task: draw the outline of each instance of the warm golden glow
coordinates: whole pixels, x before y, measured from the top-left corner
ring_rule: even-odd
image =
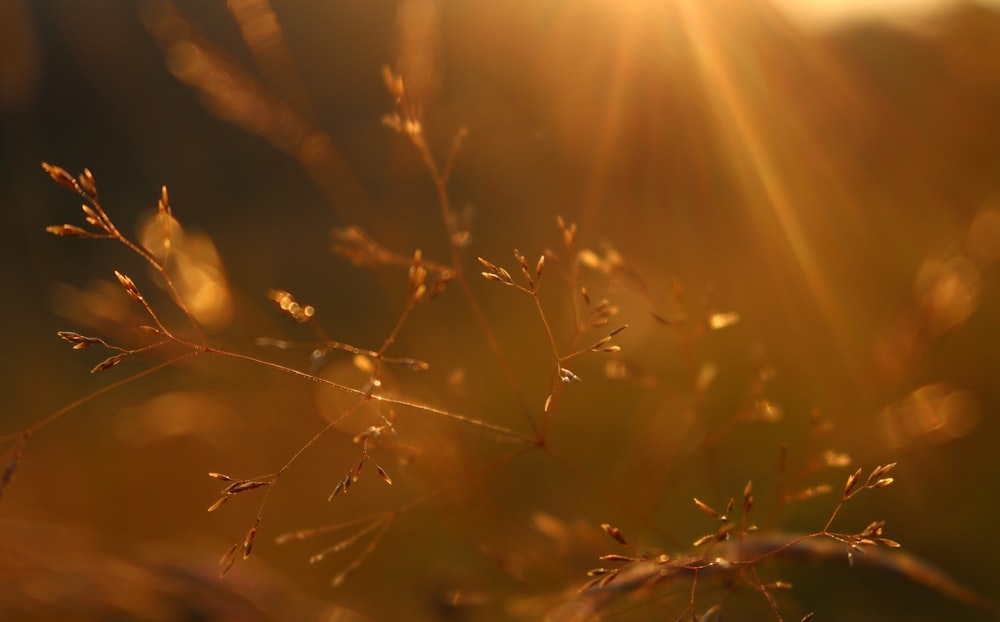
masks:
[[[882,0],[875,2],[868,0],[774,0],[776,5],[788,12],[790,16],[801,20],[808,25],[827,26],[854,19],[877,17],[882,18],[923,16],[929,13],[952,8],[960,4],[963,0]],[[1000,5],[996,0],[980,0],[981,4]]]
[[[883,435],[883,440],[890,447],[898,449],[949,441],[966,435],[974,430],[980,419],[980,409],[978,399],[969,392],[960,390],[943,383],[935,383],[918,388],[899,401],[884,408],[877,418]]]
[[[140,227],[140,241],[159,261],[163,262],[175,280],[179,292],[196,318],[208,326],[219,327],[228,323],[233,313],[233,304],[221,259],[211,239],[206,234],[185,232],[177,221],[158,212],[149,216]]]
[[[839,361],[821,363],[839,366],[853,379],[850,393],[879,406],[882,393],[915,367],[932,342],[966,321],[978,306],[980,266],[997,259],[999,225],[995,206],[985,205],[972,223],[954,217],[923,186],[919,177],[900,189],[876,162],[854,163],[858,155],[879,147],[902,170],[925,170],[939,166],[931,153],[938,138],[912,123],[903,110],[882,100],[888,94],[864,80],[841,51],[792,20],[803,10],[838,19],[870,15],[871,3],[784,2],[775,5],[734,0],[676,0],[664,3],[626,2],[607,9],[602,34],[587,52],[572,58],[559,53],[573,33],[586,32],[591,16],[567,8],[551,37],[553,50],[538,73],[553,86],[554,123],[565,150],[588,160],[582,191],[586,214],[596,214],[623,199],[615,186],[635,159],[637,181],[657,170],[678,176],[658,187],[695,204],[689,212],[676,210],[677,199],[656,197],[667,208],[652,216],[630,207],[630,218],[646,218],[668,236],[687,227],[713,229],[713,248],[701,248],[695,240],[672,238],[694,253],[719,256],[709,279],[723,271],[739,271],[741,259],[720,242],[722,230],[735,230],[757,269],[742,285],[766,293],[760,308],[784,316],[788,340],[828,341]],[[863,314],[871,302],[859,296],[873,276],[900,270],[893,253],[924,254],[921,267],[905,263],[915,282],[912,297],[887,328]],[[937,227],[957,251],[944,258],[931,247],[907,248],[917,238],[901,231],[896,241],[879,228],[878,209],[890,214],[902,202],[914,203],[913,209],[935,210],[935,224],[914,222],[915,226]],[[941,2],[878,2],[878,12],[906,17],[945,5]],[[912,154],[892,148],[896,144],[919,146]],[[686,162],[670,161],[685,148],[689,152]],[[590,268],[601,264],[596,256],[583,256]],[[805,324],[814,316],[823,326]],[[667,140],[684,147],[663,147]]]
[[[176,611],[226,615],[309,619],[804,619],[849,619],[857,611],[904,619],[954,619],[996,610],[933,566],[988,594],[998,546],[990,537],[1000,475],[996,458],[1000,232],[1000,15],[972,0],[401,0],[395,3],[254,1],[93,3],[85,11],[15,10],[31,0],[0,0],[0,61],[0,110],[10,141],[8,274],[6,420],[0,432],[0,494],[6,513],[95,526],[105,552],[64,568],[65,547],[38,539],[39,583],[0,537],[0,570],[27,611],[155,620]],[[110,591],[151,599],[141,612],[114,611],[121,600],[85,593],[106,580]],[[107,553],[134,548],[153,592]],[[24,67],[7,76],[2,51],[19,47]],[[203,559],[219,556],[226,583],[212,583]],[[177,562],[145,556],[143,544],[179,551]],[[70,168],[33,164],[40,146]],[[339,604],[325,615],[303,610],[309,601]],[[36,300],[50,291],[58,322]],[[799,570],[830,559],[821,577]]]

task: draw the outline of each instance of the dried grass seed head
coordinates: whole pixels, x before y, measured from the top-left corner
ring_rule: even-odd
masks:
[[[80,187],[84,193],[93,199],[96,200],[98,196],[96,184],[92,173],[89,169],[84,168],[81,174],[78,176],[77,181]]]
[[[123,352],[109,357],[91,369],[91,373],[95,373],[106,370],[119,364],[128,356],[132,354],[131,352]]]
[[[82,190],[76,179],[61,167],[53,165],[43,162],[41,165],[43,169],[56,182],[68,189],[78,194],[83,194]]]
[[[627,541],[620,529],[608,523],[601,524],[602,530],[619,543],[624,546],[629,546]]]

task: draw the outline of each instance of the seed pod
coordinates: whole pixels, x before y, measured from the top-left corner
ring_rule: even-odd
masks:
[[[49,174],[52,179],[64,187],[77,193],[81,193],[81,188],[75,179],[66,171],[60,167],[46,163],[42,163],[42,168]]]

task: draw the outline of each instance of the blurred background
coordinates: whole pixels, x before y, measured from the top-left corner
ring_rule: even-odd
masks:
[[[555,217],[576,223],[578,245],[591,251],[580,276],[592,298],[617,304],[621,354],[583,357],[553,419],[551,442],[566,463],[535,454],[492,467],[511,450],[489,434],[417,411],[399,412],[400,446],[376,457],[397,483],[388,489],[369,472],[343,500],[325,498],[359,455],[350,438],[369,422],[349,419],[303,457],[274,490],[253,557],[218,582],[216,559],[252,525],[256,502],[239,499],[208,515],[220,488],[209,470],[245,477],[274,471],[345,406],[342,397],[256,366],[204,356],[89,400],[33,437],[0,507],[1,616],[11,619],[200,620],[536,619],[583,583],[598,554],[619,552],[598,526],[614,522],[636,543],[673,552],[715,526],[689,502],[693,495],[721,509],[752,478],[762,527],[791,532],[820,530],[837,495],[782,504],[781,497],[824,482],[837,491],[853,468],[898,462],[895,485],[852,500],[836,525],[848,533],[885,518],[887,537],[986,597],[999,590],[992,517],[997,510],[1000,382],[1000,7],[989,2],[827,2],[804,0],[512,0],[71,2],[58,0],[0,0],[0,205],[3,290],[0,433],[17,432],[73,401],[157,362],[156,356],[90,375],[103,354],[73,350],[54,333],[69,329],[127,346],[144,343],[134,324],[146,323],[114,281],[113,269],[129,274],[175,326],[184,324],[141,261],[117,243],[48,236],[46,225],[83,224],[77,198],[47,178],[40,162],[93,171],[104,207],[125,234],[141,240],[164,184],[184,233],[185,284],[212,344],[309,371],[309,349],[276,351],[254,345],[257,338],[313,339],[266,298],[268,289],[283,288],[317,309],[316,320],[333,339],[376,350],[400,314],[406,291],[406,268],[359,268],[331,251],[333,229],[355,224],[399,254],[448,263],[449,247],[434,185],[417,150],[382,121],[395,105],[383,82],[383,65],[402,75],[431,152],[443,164],[458,130],[468,129],[448,187],[459,225],[471,234],[462,265],[478,278],[477,255],[514,270],[513,247],[533,258],[552,249],[542,300],[561,347],[573,338],[573,292],[559,275],[570,269]],[[553,366],[548,343],[529,297],[474,277],[471,284],[514,375],[510,383],[458,285],[416,311],[391,352],[429,361],[427,372],[391,371],[393,389],[406,398],[530,433],[525,416],[539,418]],[[886,572],[849,568],[839,561],[767,569],[797,587],[778,600],[790,620],[815,610],[819,619],[983,619],[985,613]],[[312,565],[307,558],[333,541],[274,545],[280,533],[390,510],[452,482],[455,487],[407,511],[345,587],[328,585],[352,555]],[[687,585],[608,612],[624,619],[676,618],[688,605]],[[332,354],[317,368],[323,376],[360,387],[349,357]],[[761,598],[750,594],[738,619],[774,619]],[[708,585],[698,613],[714,603]],[[850,456],[846,467],[825,450]]]

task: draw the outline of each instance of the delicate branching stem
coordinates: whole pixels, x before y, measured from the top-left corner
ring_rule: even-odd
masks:
[[[288,292],[273,290],[267,294],[299,323],[309,323],[319,343],[303,344],[277,339],[260,339],[257,344],[285,348],[307,345],[314,349],[314,363],[332,349],[356,354],[355,365],[369,373],[367,384],[357,388],[261,358],[211,346],[195,313],[194,299],[187,300],[170,276],[171,233],[173,224],[166,188],[162,189],[158,216],[166,219],[162,252],[135,243],[120,232],[99,202],[93,176],[88,169],[75,178],[59,167],[43,165],[49,176],[84,199],[83,212],[90,229],[70,224],[48,227],[54,235],[116,240],[151,267],[191,328],[173,331],[128,275],[114,272],[131,299],[141,304],[153,325],[137,327],[157,340],[131,349],[65,330],[58,335],[77,349],[99,346],[113,352],[91,371],[105,371],[131,356],[175,346],[185,352],[101,388],[57,410],[20,433],[3,436],[10,459],[0,479],[0,494],[11,483],[30,436],[87,402],[182,361],[206,354],[281,373],[348,395],[350,403],[309,435],[275,472],[244,479],[213,472],[208,475],[224,483],[219,499],[208,509],[213,512],[237,495],[259,494],[256,513],[247,534],[224,554],[220,563],[224,574],[239,556],[249,557],[276,484],[303,456],[349,417],[370,411],[382,421],[352,436],[360,451],[328,498],[332,501],[358,481],[368,463],[387,486],[394,482],[380,463],[382,434],[397,436],[395,406],[471,428],[513,447],[512,451],[466,470],[390,510],[280,536],[278,543],[349,529],[345,537],[312,555],[311,563],[351,548],[362,550],[332,579],[335,586],[363,565],[401,515],[458,487],[481,482],[498,467],[537,450],[612,501],[612,505],[664,541],[685,551],[676,557],[640,545],[608,522],[600,526],[624,552],[600,556],[607,565],[589,571],[590,580],[579,594],[598,605],[616,594],[635,593],[682,578],[690,579],[689,601],[682,615],[696,618],[705,605],[696,606],[699,580],[713,576],[725,579],[724,600],[740,585],[759,593],[778,622],[783,620],[775,595],[789,584],[762,579],[759,565],[766,560],[799,556],[810,561],[827,557],[833,549],[853,563],[853,554],[867,548],[900,546],[883,536],[884,521],[874,521],[855,534],[832,531],[843,506],[862,491],[889,486],[894,463],[876,467],[865,481],[859,468],[849,478],[821,530],[802,535],[760,534],[747,518],[753,505],[752,484],[747,482],[740,507],[732,496],[727,504],[694,499],[695,506],[714,523],[713,530],[690,545],[670,536],[630,500],[579,464],[553,448],[550,433],[563,389],[582,380],[565,365],[586,353],[618,353],[621,346],[610,343],[625,325],[597,337],[589,347],[580,347],[585,335],[598,328],[603,331],[618,310],[607,300],[592,300],[580,277],[581,265],[613,278],[623,278],[641,294],[654,318],[673,330],[688,370],[695,408],[700,404],[707,386],[695,362],[692,342],[698,334],[733,323],[736,314],[714,314],[693,325],[668,316],[653,303],[642,281],[609,246],[605,258],[576,246],[576,225],[557,219],[567,259],[557,270],[571,293],[574,325],[563,331],[549,319],[539,293],[545,260],[558,261],[557,254],[547,251],[531,267],[520,251],[514,250],[524,280],[480,257],[484,277],[530,296],[547,344],[539,349],[552,368],[542,414],[527,406],[510,365],[471,286],[465,264],[469,234],[454,211],[448,188],[466,132],[460,129],[442,166],[433,154],[421,124],[420,111],[408,101],[402,79],[385,70],[386,83],[399,111],[384,119],[414,146],[435,187],[441,220],[448,242],[449,262],[424,261],[420,248],[409,258],[381,247],[356,226],[337,232],[338,250],[360,265],[409,265],[409,297],[381,344],[374,351],[335,340],[313,319],[314,307],[297,303]],[[419,303],[441,292],[450,280],[456,280],[531,429],[532,435],[427,403],[389,396],[383,389],[384,364],[396,364],[420,371],[429,365],[417,359],[389,356]],[[703,417],[695,417],[700,434],[694,441],[708,462],[708,477],[715,486],[719,480],[714,451],[761,395],[754,387],[745,401],[747,406],[710,431]],[[908,559],[897,562],[878,552],[872,559],[960,598],[973,599]],[[706,617],[721,617],[721,600],[704,611]],[[787,484],[782,466],[778,505],[784,502]],[[177,336],[194,332],[194,339]]]
[[[32,435],[47,427],[72,411],[104,394],[112,392],[120,388],[143,378],[147,377],[183,361],[202,354],[202,350],[195,350],[177,356],[168,360],[161,362],[127,377],[103,386],[82,397],[67,404],[40,420],[36,422],[24,431],[0,436],[0,442],[6,442],[25,434]]]
[[[540,435],[540,429],[531,414],[531,410],[525,401],[522,393],[519,389],[510,364],[477,298],[464,274],[459,268],[455,270],[456,279],[468,303],[481,332],[498,363],[506,383],[518,400],[519,407],[524,415],[526,421],[536,435]],[[457,247],[452,250],[455,266],[459,266],[461,261]]]
[[[531,451],[533,447],[527,446],[503,455],[492,461],[475,469],[465,473],[460,477],[450,481],[439,487],[421,495],[396,509],[324,526],[302,529],[279,536],[276,542],[280,544],[296,540],[303,540],[320,534],[343,531],[352,527],[363,526],[358,531],[313,555],[309,560],[314,563],[320,561],[330,554],[340,552],[358,541],[370,533],[374,533],[365,549],[351,561],[347,567],[335,576],[332,582],[334,586],[338,585],[351,573],[358,569],[367,557],[373,552],[392,523],[407,511],[427,503],[433,499],[472,481],[477,481],[492,471]]]
[[[87,222],[97,231],[93,232],[72,225],[54,226],[48,228],[49,232],[58,235],[73,235],[82,237],[112,239],[116,240],[145,261],[158,273],[165,283],[174,302],[183,313],[203,346],[207,343],[200,325],[188,307],[169,274],[165,264],[160,262],[146,250],[123,235],[107,214],[97,197],[96,185],[90,171],[85,169],[78,179],[73,177],[62,168],[44,162],[42,167],[54,180],[74,192],[87,202],[83,208]],[[140,301],[162,331],[169,335],[170,331],[162,324],[152,309],[145,300],[139,297]],[[161,213],[169,218],[169,205],[164,187],[160,207]]]
[[[455,162],[467,133],[464,127],[456,133],[444,168],[439,167],[425,139],[418,112],[409,102],[402,77],[394,74],[388,67],[383,67],[383,76],[387,87],[396,102],[398,113],[386,117],[385,122],[406,137],[419,154],[430,176],[436,190],[441,217],[449,245],[450,270],[462,290],[477,323],[500,367],[506,383],[518,400],[527,422],[537,436],[540,431],[520,391],[511,366],[481,306],[468,281],[464,268],[462,245],[467,236],[465,232],[459,230],[458,221],[452,208],[448,186]]]
[[[376,384],[387,351],[395,342],[397,337],[411,314],[415,306],[415,302],[412,297],[408,301],[403,311],[397,319],[389,334],[385,339],[373,358],[375,362],[374,367],[371,373],[367,393],[369,398]]]
[[[366,391],[344,385],[276,363],[248,355],[225,351],[210,347],[205,349],[206,353],[242,360],[298,377],[302,379],[329,387],[364,398],[370,397],[371,399],[390,404],[407,407],[423,412],[434,414],[494,432],[508,439],[529,443],[534,443],[534,438],[517,432],[505,427],[489,423],[470,417],[416,402],[378,395],[369,395]]]
[[[556,362],[557,366],[562,362],[572,357],[564,357],[560,356],[556,340],[539,298],[537,289],[530,291],[530,292],[541,322],[547,337],[553,358]]]

